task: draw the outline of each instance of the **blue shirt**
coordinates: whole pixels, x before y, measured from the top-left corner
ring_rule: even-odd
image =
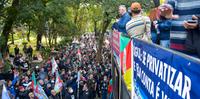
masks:
[[[119,20],[117,24],[117,27],[119,28],[117,28],[119,32],[126,33],[127,34],[126,28],[126,24],[131,20],[131,17],[127,11],[123,16],[122,14],[122,16]]]
[[[188,33],[186,29],[184,28],[183,24],[185,20],[188,21],[186,20],[190,20],[192,19],[192,15],[200,15],[200,0],[168,0],[168,3],[172,5],[174,9],[174,14],[177,15],[175,14],[179,15],[179,19],[177,19],[172,21],[172,25],[170,33],[170,48],[171,48],[178,51],[185,52],[186,52],[185,43],[186,38]]]
[[[170,38],[171,22],[172,21],[168,19],[164,19],[159,21],[158,22],[158,28],[160,32],[159,39],[162,40],[169,40]]]

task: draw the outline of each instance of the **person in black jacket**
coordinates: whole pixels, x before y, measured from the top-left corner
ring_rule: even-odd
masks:
[[[28,90],[24,90],[26,89],[22,86],[19,86],[19,91],[18,95],[19,99],[29,99],[29,94],[28,96],[29,92]]]
[[[51,90],[51,96],[50,94],[49,99],[60,99],[58,95],[56,94],[55,90]]]
[[[32,59],[33,52],[33,48],[31,46],[31,44],[27,50],[27,53],[30,59],[31,57]]]
[[[192,21],[190,20],[191,21],[186,21],[184,22],[184,26],[189,32],[187,35],[186,43],[186,47],[188,51],[192,53],[193,56],[193,53],[195,57],[196,56],[200,58],[200,45],[199,47],[200,43],[200,16],[197,16],[193,15],[192,17]]]
[[[81,94],[81,99],[91,99],[90,96],[90,94],[87,83],[85,83],[82,91],[83,91],[82,96]]]
[[[19,49],[17,44],[15,48],[14,47],[15,56],[19,54]]]

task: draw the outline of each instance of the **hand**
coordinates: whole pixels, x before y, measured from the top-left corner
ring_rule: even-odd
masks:
[[[155,26],[156,30],[158,28],[158,24],[156,24]]]
[[[17,76],[19,76],[19,72],[17,70],[16,75]]]
[[[185,21],[184,24],[183,24],[186,29],[196,29],[198,27],[198,23],[189,23]]]
[[[179,15],[174,15],[173,14],[172,19],[179,19]]]
[[[118,30],[116,29],[112,30],[115,32],[118,32]]]
[[[198,20],[198,17],[194,15],[192,17],[193,20]]]

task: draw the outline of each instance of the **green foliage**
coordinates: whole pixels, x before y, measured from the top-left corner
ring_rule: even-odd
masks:
[[[139,2],[143,5],[144,11],[148,11],[152,6],[153,8],[153,1],[157,1],[155,0],[19,0],[19,7],[16,9],[11,8],[12,2],[16,0],[1,0],[0,3],[0,33],[1,31],[3,26],[8,15],[8,12],[18,13],[17,18],[14,22],[13,27],[15,29],[19,29],[15,32],[24,32],[30,33],[36,35],[40,33],[45,36],[48,41],[50,46],[56,38],[61,37],[63,38],[61,44],[65,44],[63,43],[66,42],[71,41],[68,39],[80,35],[86,32],[96,32],[100,34],[98,35],[103,35],[102,32],[105,32],[112,21],[118,13],[118,6],[122,4],[127,6],[128,7],[130,6],[133,1],[135,1]],[[2,36],[0,39],[1,40],[0,45],[5,44],[6,42],[5,43]],[[16,40],[16,37],[13,38]],[[17,39],[19,38],[21,37],[17,37]]]
[[[60,42],[58,46],[65,46],[69,43],[72,42],[72,38],[70,37],[64,37]]]
[[[41,52],[41,56],[42,55],[44,59],[48,59],[51,53],[51,48],[47,47],[46,48],[42,48],[40,52]]]
[[[7,73],[11,70],[12,66],[11,62],[9,60],[5,60],[4,62],[3,73]]]
[[[4,36],[0,36],[0,46],[2,46],[6,43],[5,38]],[[0,48],[0,51],[2,51],[4,50]]]

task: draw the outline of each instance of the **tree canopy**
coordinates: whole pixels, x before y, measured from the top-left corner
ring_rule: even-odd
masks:
[[[118,13],[118,6],[122,4],[129,7],[131,3],[135,1],[140,2],[143,6],[144,10],[146,11],[153,7],[154,3],[156,7],[159,3],[159,0],[0,0],[0,38],[1,42],[0,44],[1,48],[7,48],[8,41],[12,40],[9,37],[13,30],[18,28],[22,28],[26,33],[27,37],[27,41],[30,41],[29,37],[31,33],[35,33],[37,40],[37,45],[41,43],[43,35],[48,41],[48,46],[52,46],[58,43],[56,39],[61,36],[62,39],[69,38],[88,32],[93,32],[98,35],[99,43],[102,43],[103,37],[106,30],[110,29],[109,27],[115,17]],[[99,50],[101,50],[101,46],[98,46]],[[4,51],[6,50],[2,50],[2,52]]]

